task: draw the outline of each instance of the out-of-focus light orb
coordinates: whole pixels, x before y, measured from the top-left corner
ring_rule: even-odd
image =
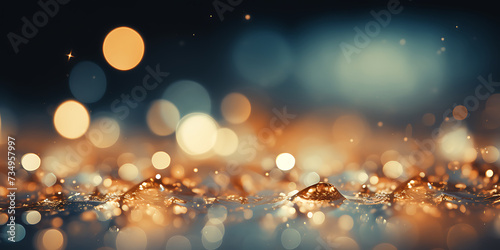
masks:
[[[305,186],[310,186],[315,184],[319,182],[320,180],[320,175],[315,172],[312,172],[305,174],[303,182]]]
[[[470,225],[464,223],[460,223],[451,227],[448,232],[447,237],[447,244],[450,250],[467,249],[471,249],[476,248],[477,234],[476,230]]]
[[[144,48],[145,48],[143,40],[140,34],[132,28],[126,27],[118,27],[108,33],[103,43],[103,53],[106,60],[113,68],[124,71],[129,70],[137,66],[142,59],[144,52]]]
[[[26,153],[21,159],[21,163],[24,169],[25,169],[28,171],[33,171],[37,170],[40,166],[41,162],[41,160],[39,156],[33,153]]]
[[[383,172],[387,177],[395,179],[400,177],[403,173],[403,167],[400,162],[394,161],[390,161],[386,163],[385,163],[383,167]]]
[[[295,160],[294,156],[289,153],[280,153],[276,158],[276,164],[279,169],[285,171],[291,170],[295,165]]]
[[[400,40],[400,45],[405,45],[406,43],[406,38],[405,40],[404,38]]]
[[[65,245],[65,241],[66,241],[64,233],[62,232],[58,229],[48,229],[46,230],[41,232],[40,237],[42,245],[44,249],[49,249],[54,250],[59,249],[63,249]]]
[[[9,215],[8,217],[7,213],[0,213],[0,225],[2,225],[6,224],[9,219]]]
[[[41,215],[38,211],[32,210],[30,211],[28,211],[23,214],[24,216],[24,220],[27,224],[32,225],[34,225],[41,221]]]
[[[120,230],[116,238],[116,246],[117,250],[139,250],[147,248],[147,236],[145,232],[141,228],[135,227],[127,227],[121,230]]]
[[[155,134],[161,136],[166,136],[172,134],[175,130],[178,123],[180,119],[180,115],[179,111],[175,105],[169,101],[165,100],[158,100],[153,102],[147,113],[147,123],[151,131]]]
[[[493,163],[497,161],[500,155],[500,153],[498,149],[494,146],[488,146],[481,150],[482,157],[485,162],[489,163]]]
[[[218,248],[222,240],[224,235],[218,227],[213,225],[206,225],[202,230],[202,240],[206,240],[208,244],[204,244],[205,249],[213,249]],[[220,243],[218,244],[212,244],[214,243]]]
[[[215,153],[222,156],[228,156],[232,154],[236,151],[239,142],[238,137],[234,131],[228,128],[222,128],[217,130],[217,138],[216,143],[213,148]]]
[[[382,154],[380,158],[381,163],[384,164],[390,161],[396,161],[401,157],[399,152],[395,150],[388,150],[383,153]]]
[[[344,215],[340,216],[338,220],[338,224],[341,229],[345,231],[350,231],[352,228],[354,224],[353,218],[349,215],[345,214],[347,215]]]
[[[76,101],[70,100],[59,105],[54,115],[53,121],[56,129],[59,134],[64,137],[70,139],[75,139],[80,137],[85,134],[88,128],[90,123],[90,119],[89,114],[86,108],[80,103]]]
[[[14,242],[16,243],[21,241],[25,238],[26,234],[26,230],[24,226],[20,223],[16,223],[13,227],[14,227],[13,231],[15,231]],[[11,235],[6,232],[11,229],[11,226],[7,225],[1,228],[2,234],[0,235],[4,243],[5,242],[10,242],[12,241],[8,241],[10,236]],[[14,247],[10,249],[20,249],[20,247]],[[1,248],[4,249],[8,249],[10,248],[4,247]],[[5,245],[5,244],[6,243],[2,244]]]
[[[96,102],[102,98],[105,92],[107,84],[105,75],[103,70],[96,64],[92,62],[87,61],[83,61],[74,66],[70,73],[69,80],[69,84],[71,92],[76,99],[84,103],[92,103]]]
[[[360,249],[359,246],[356,241],[349,237],[343,236],[336,238],[331,244],[338,247],[338,249],[358,250]]]
[[[99,118],[92,122],[86,134],[86,136],[93,145],[98,148],[107,148],[113,146],[118,140],[120,136],[120,127],[117,121],[111,118],[105,117],[101,117],[103,118]]]
[[[286,249],[293,249],[297,248],[300,244],[302,239],[300,233],[296,230],[292,228],[288,228],[284,230],[281,235],[281,240],[282,246]]]
[[[450,160],[457,160],[461,161],[466,159],[464,158],[470,158],[465,154],[469,148],[473,148],[473,144],[467,137],[468,133],[466,129],[462,127],[447,133],[442,136],[439,141],[439,145],[440,149],[445,157]]]
[[[494,173],[493,170],[489,169],[485,172],[485,176],[489,178],[491,178],[492,177]]]
[[[312,220],[314,224],[319,225],[323,224],[323,223],[325,220],[325,214],[322,212],[321,211],[317,211],[316,213],[315,211],[312,217]]]
[[[222,205],[214,205],[210,207],[207,212],[207,217],[210,221],[215,220],[215,222],[217,222],[221,223],[225,221],[227,217],[227,214],[228,212],[226,207]]]
[[[369,178],[370,184],[374,185],[378,184],[379,180],[378,176],[374,176],[376,175],[372,176]]]
[[[167,242],[166,246],[166,250],[174,249],[179,250],[191,250],[192,248],[191,243],[189,239],[181,235],[174,235],[176,236],[172,236]]]
[[[56,175],[52,173],[49,173],[45,175],[42,179],[42,183],[48,187],[50,187],[54,185],[57,181],[57,179]]]
[[[137,167],[134,164],[130,163],[125,163],[127,164],[123,164],[119,169],[118,173],[120,177],[124,180],[131,181],[137,178],[139,171]]]
[[[179,112],[181,117],[183,117],[188,114],[198,112],[209,114],[211,113],[211,100],[208,92],[203,86],[196,82],[188,80],[180,80],[170,85],[163,94],[162,98],[167,100],[173,103],[177,108]]]
[[[435,118],[434,114],[431,113],[427,113],[423,115],[422,120],[422,121],[425,126],[431,126],[435,124]]]
[[[245,20],[250,20],[251,19],[251,15],[247,14],[245,16]]]
[[[152,157],[152,163],[154,168],[161,170],[161,169],[165,169],[169,166],[171,162],[171,158],[168,153],[161,151],[157,151],[159,152],[154,153]]]
[[[279,35],[270,31],[256,31],[246,34],[238,41],[233,54],[234,63],[237,70],[246,81],[263,86],[272,86],[283,82],[288,76],[291,70],[293,61],[291,51],[287,42]]]
[[[231,93],[226,96],[223,100],[221,105],[221,109],[223,117],[229,122],[234,124],[238,124],[242,123],[247,120],[250,115],[251,111],[251,105],[249,100],[243,95],[239,93]]]
[[[462,105],[457,105],[453,110],[453,117],[457,120],[463,120],[467,117],[468,113],[467,109],[466,107]]]
[[[217,140],[217,136],[218,126],[216,122],[213,118],[206,114],[200,113],[194,113],[188,115],[181,119],[177,128],[176,136],[177,142],[183,151],[190,155],[201,155],[206,153],[210,151],[215,145]]]

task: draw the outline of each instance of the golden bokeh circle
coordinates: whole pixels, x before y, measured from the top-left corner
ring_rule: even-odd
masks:
[[[140,62],[144,54],[144,48],[145,48],[143,40],[140,34],[132,28],[126,27],[118,27],[108,33],[103,43],[103,53],[106,60],[113,68],[124,71],[129,70],[137,66]]]

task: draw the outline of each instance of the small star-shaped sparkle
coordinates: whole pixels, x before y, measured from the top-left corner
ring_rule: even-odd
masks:
[[[68,57],[68,61],[73,57],[75,56],[72,55],[72,51],[70,51],[70,53],[65,55]]]

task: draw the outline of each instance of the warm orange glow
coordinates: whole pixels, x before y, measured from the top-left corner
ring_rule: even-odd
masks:
[[[453,110],[453,117],[457,120],[464,120],[467,116],[468,112],[466,107],[462,105],[457,105]]]
[[[81,137],[87,131],[90,122],[90,118],[87,109],[80,103],[76,101],[71,100],[63,103],[58,107],[54,115],[53,121],[56,129],[59,134],[64,137],[70,139],[75,139]]]
[[[129,70],[137,66],[142,59],[144,52],[144,48],[145,48],[143,40],[140,34],[134,30],[128,27],[120,27],[109,32],[104,41],[103,46],[103,53],[106,60],[111,66],[119,70]]]
[[[238,124],[243,122],[247,120],[250,115],[251,111],[251,105],[248,99],[244,95],[237,93],[231,93],[224,98],[221,105],[221,110],[224,117],[227,121],[234,124]]]

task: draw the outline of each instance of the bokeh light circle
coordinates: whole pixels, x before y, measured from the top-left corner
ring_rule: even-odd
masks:
[[[167,242],[166,247],[167,250],[171,249],[182,250],[190,250],[192,249],[191,244],[189,239],[181,235],[174,235],[176,236],[172,236]]]
[[[179,111],[175,105],[169,101],[163,100],[158,100],[153,102],[147,113],[147,123],[151,131],[155,134],[161,136],[166,136],[172,134],[175,130],[178,123],[180,119],[180,115]]]
[[[33,153],[26,153],[21,159],[21,163],[24,169],[25,169],[28,171],[32,171],[36,170],[40,167],[41,161],[40,157],[37,155]]]
[[[222,128],[217,131],[217,139],[214,148],[215,153],[222,156],[228,156],[232,154],[236,151],[239,142],[238,137],[234,131],[228,128]]]
[[[194,113],[186,116],[179,122],[177,129],[176,136],[177,142],[181,149],[188,154],[193,155],[199,155],[204,154],[211,150],[215,145],[217,140],[217,136],[218,126],[216,122],[213,118],[208,115],[201,113]]]
[[[211,110],[211,100],[208,92],[203,86],[196,82],[188,80],[180,80],[170,85],[163,94],[163,98],[173,103],[177,108],[179,112],[181,117],[183,117],[188,114],[198,112],[210,114]]]
[[[112,67],[122,71],[129,70],[137,66],[140,62],[144,54],[144,48],[145,48],[143,40],[140,34],[136,31],[128,27],[118,27],[108,33],[103,43],[103,53],[106,60]]]
[[[229,122],[234,124],[238,124],[243,122],[247,120],[250,115],[251,111],[251,105],[249,100],[243,95],[239,93],[231,93],[226,96],[223,100],[221,106],[221,111],[224,118]]]
[[[127,164],[123,164],[119,169],[118,173],[121,178],[128,181],[131,181],[137,178],[139,173],[139,171],[137,167],[134,164],[130,163],[125,163]]]
[[[301,241],[301,237],[300,233],[296,230],[292,228],[287,228],[282,232],[281,237],[282,246],[286,249],[294,249],[298,247],[300,245]]]
[[[34,225],[41,221],[41,216],[40,212],[33,210],[29,210],[31,211],[28,211],[23,214],[23,218],[25,222],[26,223],[30,225]]]
[[[145,232],[141,228],[135,227],[127,227],[125,228],[119,232],[116,238],[116,248],[119,250],[134,249],[132,250],[146,249],[147,245],[147,236]]]
[[[159,169],[163,169],[167,168],[170,164],[171,162],[171,158],[168,153],[161,151],[157,151],[159,152],[154,153],[152,157],[152,163],[154,168]]]
[[[74,66],[70,74],[69,81],[69,85],[71,92],[76,99],[82,102],[87,103],[92,103],[97,101],[101,99],[105,92],[107,84],[105,75],[103,70],[96,64],[92,62],[87,61],[83,61]]]
[[[53,121],[56,129],[59,134],[64,137],[70,139],[75,139],[80,137],[85,134],[89,126],[90,122],[90,118],[87,109],[80,103],[76,101],[70,100],[59,105],[54,115]]]
[[[120,127],[117,121],[111,118],[106,117],[102,117],[95,120],[91,124],[86,135],[88,139],[92,144],[98,148],[107,148],[113,146],[118,140],[120,136]]]
[[[400,177],[403,173],[403,167],[399,162],[395,161],[388,161],[383,167],[383,172],[387,177],[395,179]]]
[[[295,165],[295,160],[294,156],[288,153],[280,153],[276,158],[276,164],[279,169],[285,171],[291,170]]]
[[[233,57],[236,68],[243,78],[251,83],[263,86],[271,86],[276,85],[284,81],[290,73],[292,66],[292,55],[291,50],[286,40],[276,33],[269,31],[257,31],[245,34],[237,44],[233,53]]]

